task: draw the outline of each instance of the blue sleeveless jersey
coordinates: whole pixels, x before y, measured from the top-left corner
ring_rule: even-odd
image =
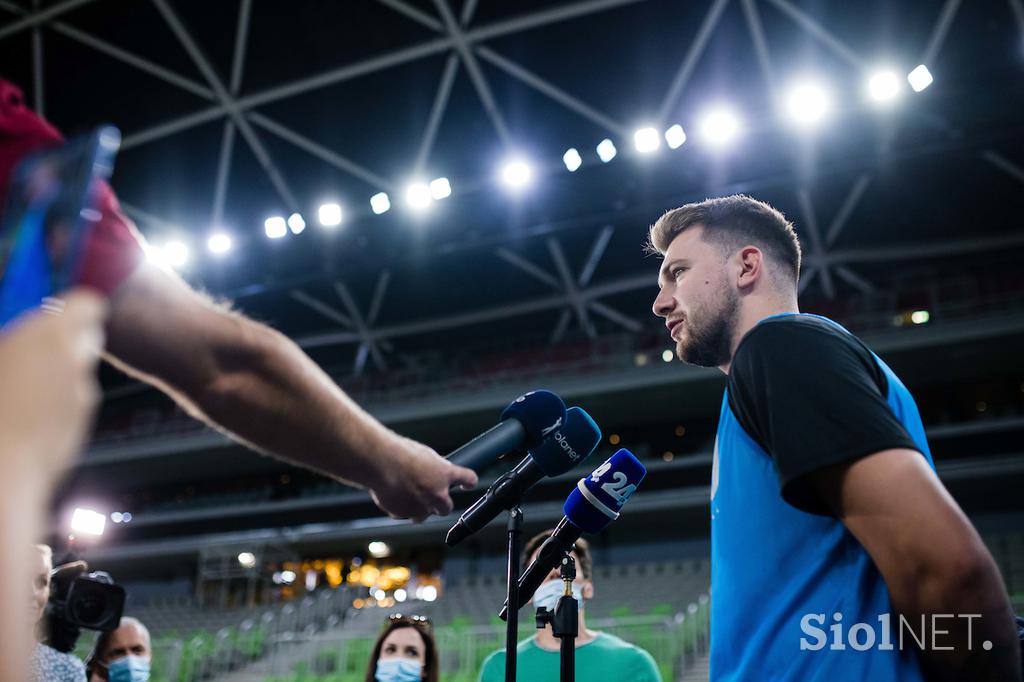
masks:
[[[711,494],[712,586],[710,680],[717,682],[747,680],[766,681],[879,682],[924,680],[912,646],[899,650],[899,617],[893,610],[885,582],[865,549],[838,519],[802,512],[784,501],[780,494],[778,473],[772,458],[742,427],[730,407],[727,393],[723,399],[714,453]],[[872,354],[888,381],[888,405],[934,470],[919,412],[910,393],[888,366]],[[859,622],[869,625],[875,634],[875,644],[862,652],[850,647],[849,629]],[[834,614],[841,614],[843,649],[832,649]],[[884,614],[890,614],[892,651],[881,649]],[[820,650],[801,649],[801,640],[814,647],[822,643],[810,625],[828,638]],[[861,628],[856,641],[862,646],[869,638]],[[837,323],[820,318],[845,333],[850,334]],[[801,624],[809,613],[812,619]]]

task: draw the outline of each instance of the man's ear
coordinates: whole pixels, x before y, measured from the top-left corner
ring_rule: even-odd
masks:
[[[763,252],[755,246],[745,246],[738,252],[737,257],[739,268],[737,275],[737,286],[741,289],[747,289],[755,284],[761,277],[765,276],[765,264]]]

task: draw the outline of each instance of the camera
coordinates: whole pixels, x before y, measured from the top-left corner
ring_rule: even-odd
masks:
[[[45,610],[44,620],[49,646],[59,651],[66,652],[73,650],[82,628],[100,631],[109,631],[117,628],[123,613],[126,596],[124,588],[114,583],[110,575],[105,571],[78,574],[68,579],[53,579],[51,594]]]

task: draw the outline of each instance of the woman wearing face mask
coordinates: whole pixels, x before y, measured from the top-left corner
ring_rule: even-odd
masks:
[[[123,617],[117,628],[111,631],[102,633],[97,639],[92,652],[87,660],[88,682],[148,682],[150,674],[151,648],[149,631],[137,618]]]
[[[421,616],[407,616],[393,613],[388,619],[386,626],[376,642],[368,665],[365,682],[439,682],[439,669],[437,651],[429,620]]]

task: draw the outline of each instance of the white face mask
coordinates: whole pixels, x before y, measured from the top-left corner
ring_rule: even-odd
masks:
[[[564,594],[564,582],[559,579],[547,581],[539,586],[533,596],[533,603],[535,608],[545,607],[553,613],[558,601]],[[572,592],[573,596],[577,601],[581,610],[583,607],[583,589],[580,583],[574,582],[572,585]]]

